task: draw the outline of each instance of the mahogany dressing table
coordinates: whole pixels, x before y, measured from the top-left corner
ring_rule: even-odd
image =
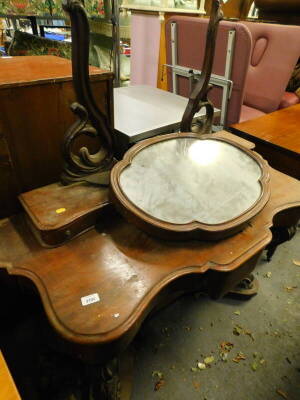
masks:
[[[81,358],[89,365],[101,365],[108,381],[112,376],[111,369],[106,367],[111,359],[124,351],[134,337],[145,318],[162,303],[190,291],[205,290],[214,298],[224,295],[253,270],[261,253],[272,240],[271,226],[289,227],[296,224],[300,214],[300,182],[269,167],[265,161],[253,151],[253,145],[226,132],[210,135],[214,107],[207,100],[217,24],[221,17],[218,0],[213,2],[207,40],[206,57],[202,77],[192,93],[181,123],[181,133],[147,140],[137,144],[119,162],[114,157],[115,138],[108,120],[96,106],[89,87],[87,58],[88,40],[88,28],[86,15],[80,0],[67,0],[63,2],[66,11],[70,13],[73,39],[73,67],[74,85],[78,100],[71,108],[80,119],[67,131],[64,141],[63,152],[65,166],[61,180],[67,185],[54,184],[21,195],[26,217],[20,214],[0,222],[0,266],[10,274],[24,277],[30,280],[38,291],[52,329],[48,330],[57,348]],[[226,198],[234,206],[226,208],[231,212],[203,222],[201,215],[193,221],[172,220],[166,221],[166,215],[154,215],[155,209],[145,210],[138,199],[131,198],[128,192],[131,182],[119,187],[125,163],[140,155],[142,151],[158,143],[170,144],[171,140],[192,140],[198,143],[220,148],[220,155],[224,155],[223,148],[228,146],[230,156],[221,159],[221,167],[229,168],[228,158],[243,168],[249,167],[247,174],[231,175],[236,185],[241,185],[241,196],[246,199],[240,210],[235,196]],[[81,135],[97,137],[101,142],[98,152],[93,154],[84,146],[75,155],[72,144]],[[189,134],[193,116],[203,106],[206,110],[206,120],[199,134]],[[203,171],[213,177],[211,169],[200,168],[196,162],[195,177],[203,179]],[[255,190],[251,200],[243,188],[246,183],[245,175]],[[214,191],[210,201],[222,208],[221,194]],[[191,147],[186,143],[181,150],[170,154],[192,154]],[[152,154],[145,172],[150,173],[155,161]],[[84,394],[88,400],[91,390],[97,386],[92,384]],[[104,385],[101,390],[103,396],[109,397]],[[117,389],[110,398],[118,399]],[[192,187],[191,195],[194,199],[197,194]],[[121,199],[125,193],[126,203]],[[215,212],[204,215],[215,216]]]

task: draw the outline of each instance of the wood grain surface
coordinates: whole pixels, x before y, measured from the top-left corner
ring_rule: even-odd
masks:
[[[300,215],[300,182],[271,169],[271,198],[260,214],[254,218],[242,232],[219,242],[194,241],[182,242],[163,241],[151,237],[129,224],[114,212],[107,212],[99,221],[96,228],[60,247],[52,249],[41,248],[30,232],[21,215],[10,219],[2,220],[0,227],[0,267],[5,268],[8,273],[27,277],[34,283],[40,294],[48,318],[58,334],[69,341],[83,345],[106,345],[110,347],[117,341],[129,341],[137,331],[141,323],[158,302],[160,293],[174,283],[185,277],[191,277],[194,282],[212,272],[218,275],[217,280],[221,282],[226,281],[226,275],[231,274],[230,284],[234,285],[240,279],[239,270],[259,254],[271,240],[270,228],[275,214],[292,217],[293,221],[281,217],[281,223],[287,220],[294,224]],[[80,298],[97,292],[101,301],[83,307]],[[235,270],[238,275],[231,276]]]
[[[56,82],[68,80],[72,81],[72,66],[70,61],[64,58],[53,56],[17,56],[9,58],[0,58],[0,88],[18,86],[37,85],[43,83],[47,83],[54,80]],[[111,72],[99,69],[99,68],[90,66],[90,79],[94,81],[95,77],[99,81],[99,74],[102,80],[104,80],[111,77]]]
[[[266,159],[272,167],[284,173],[294,177],[300,180],[300,104],[282,109],[255,119],[232,125],[230,129],[233,133],[241,137],[254,143],[256,151]]]
[[[279,110],[269,114],[264,115],[264,116],[240,123],[231,125],[231,128],[247,134],[255,138],[261,139],[263,141],[298,154],[300,153],[300,102],[299,104]]]

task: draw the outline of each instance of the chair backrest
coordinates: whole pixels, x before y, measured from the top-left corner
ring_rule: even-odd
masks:
[[[228,110],[225,125],[229,125],[239,121],[242,103],[243,103],[245,82],[248,69],[251,51],[251,36],[247,27],[241,23],[228,21],[221,21],[218,32],[216,44],[216,50],[212,73],[216,75],[224,76],[226,68],[227,46],[230,31],[235,31],[235,42],[232,51],[234,52],[230,79],[233,81],[233,90],[228,105]],[[172,64],[171,24],[176,23],[177,55],[177,64],[186,67],[197,70],[201,70],[204,57],[206,34],[209,19],[205,18],[176,16],[169,19],[166,26],[167,64]],[[177,77],[177,93],[187,97],[189,96],[189,83],[188,78],[182,77]],[[222,88],[216,87],[210,92],[209,97],[213,102],[215,107],[221,108],[222,102]],[[172,72],[171,68],[168,68],[168,90],[173,92]]]
[[[157,85],[160,40],[161,27],[161,23],[158,15],[144,14],[132,14],[131,21],[131,68],[130,77],[131,85],[148,85],[154,87],[158,86]]]
[[[252,52],[249,69],[246,82],[244,104],[262,111],[268,113],[275,111],[278,107],[294,68],[300,55],[300,26],[292,26],[251,22],[242,22],[248,28],[251,33],[252,39]]]

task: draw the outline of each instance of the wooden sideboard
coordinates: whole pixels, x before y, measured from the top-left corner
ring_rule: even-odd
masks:
[[[293,106],[278,110],[269,114],[254,119],[231,125],[230,130],[235,134],[254,143],[256,151],[266,159],[271,166],[276,169],[299,180],[300,178],[300,103]]]
[[[53,56],[25,56],[23,57],[0,58],[0,218],[6,217],[17,211],[20,207],[17,198],[20,193],[57,181],[62,170],[61,144],[64,133],[76,119],[68,107],[76,100],[72,82],[72,66],[69,60]],[[90,71],[91,85],[99,108],[108,116],[109,122],[113,125],[113,108],[112,73],[91,66]]]

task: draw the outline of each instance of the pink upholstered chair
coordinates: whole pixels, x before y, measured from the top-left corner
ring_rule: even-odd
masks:
[[[294,104],[298,101],[296,96],[289,93],[285,93],[285,89],[294,68],[300,55],[300,26],[292,26],[251,22],[242,22],[251,31],[252,41],[252,53],[246,83],[244,99],[239,122],[255,118],[283,107]]]
[[[216,49],[212,72],[216,75],[224,76],[226,67],[227,41],[228,42],[229,31],[235,31],[235,44],[233,48],[233,59],[230,78],[233,82],[233,88],[231,96],[228,102],[228,109],[226,119],[223,124],[226,126],[238,122],[240,117],[241,109],[244,97],[244,90],[251,52],[251,34],[246,26],[237,22],[221,21],[219,26],[216,44]],[[204,56],[206,34],[208,23],[208,18],[189,17],[181,16],[175,16],[168,19],[166,26],[167,64],[172,64],[172,49],[171,34],[172,24],[176,23],[177,55],[177,64],[195,70],[201,70]],[[177,82],[177,94],[188,97],[190,89],[188,77],[178,76],[176,80]],[[216,87],[210,92],[209,97],[217,108],[222,108],[222,88]],[[168,90],[173,92],[172,69],[168,66]]]
[[[216,53],[213,68],[213,74],[223,75],[225,70],[226,46],[229,30],[235,29],[236,33],[236,39],[231,77],[233,81],[233,91],[228,104],[228,111],[225,126],[255,118],[274,111],[280,108],[295,104],[299,100],[294,94],[284,92],[300,53],[300,26],[291,26],[253,22],[235,22],[221,21],[219,28],[216,46]],[[171,24],[176,22],[177,34],[177,64],[196,70],[201,70],[204,53],[204,48],[208,19],[179,16],[174,16],[169,19],[166,25],[167,65],[172,63],[171,33]],[[177,81],[177,93],[184,96],[189,97],[189,83],[187,78],[179,77]],[[216,107],[221,108],[222,104],[221,99],[222,88],[213,88],[210,98]],[[173,91],[172,70],[168,68],[168,90]]]

